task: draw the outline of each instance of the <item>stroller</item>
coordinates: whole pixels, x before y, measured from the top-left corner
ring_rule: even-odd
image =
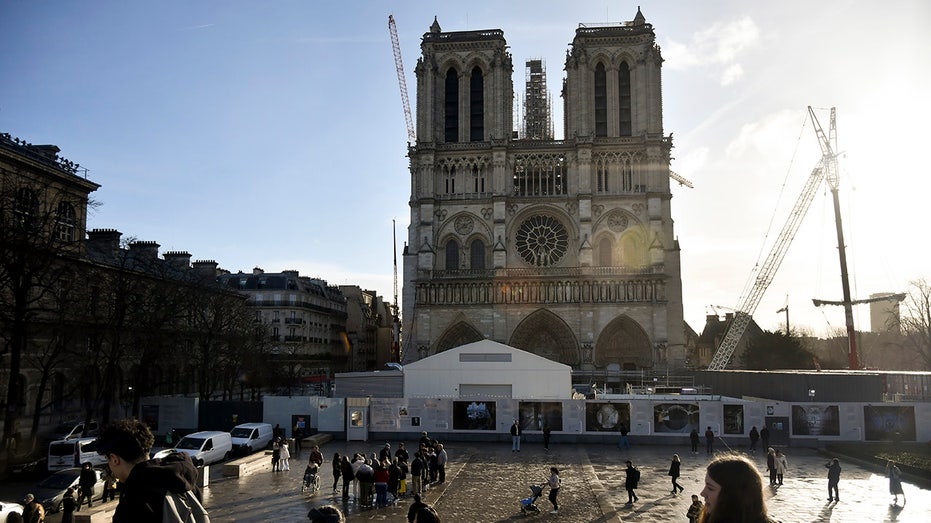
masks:
[[[524,515],[530,512],[540,513],[540,509],[534,504],[542,494],[543,488],[539,485],[531,484],[530,487],[532,494],[531,496],[520,500],[521,506],[521,511]]]
[[[315,464],[307,466],[304,472],[301,490],[302,494],[306,489],[311,489],[311,494],[314,494],[320,490],[320,479],[318,473],[319,467]]]

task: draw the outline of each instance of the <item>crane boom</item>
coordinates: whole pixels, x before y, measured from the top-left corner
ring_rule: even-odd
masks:
[[[396,24],[393,15],[389,15],[388,24],[391,37],[398,79],[405,119],[407,128],[408,140],[409,145],[415,144],[416,138],[413,122],[405,76]]]
[[[823,160],[812,171],[796,203],[756,278],[755,283],[739,304],[734,318],[728,326],[724,338],[715,353],[708,367],[711,370],[720,370],[726,367],[764,294],[774,277],[824,177]]]

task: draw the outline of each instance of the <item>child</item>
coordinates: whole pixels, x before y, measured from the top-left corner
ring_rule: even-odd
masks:
[[[558,507],[557,498],[561,483],[558,470],[555,466],[550,468],[551,475],[548,481],[548,484],[550,488],[549,499],[553,506],[553,510],[549,513],[554,514],[558,514]]]
[[[703,503],[699,499],[698,495],[691,495],[692,503],[689,508],[686,515],[689,519],[689,523],[697,523],[702,512],[703,507]]]

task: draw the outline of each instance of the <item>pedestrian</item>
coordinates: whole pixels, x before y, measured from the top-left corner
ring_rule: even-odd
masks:
[[[520,452],[520,445],[521,429],[519,423],[517,419],[515,419],[510,429],[510,433],[512,438],[512,452]]]
[[[834,501],[839,502],[839,495],[838,486],[840,477],[841,469],[838,458],[834,458],[824,466],[828,469],[828,490],[829,496],[828,501]]]
[[[767,470],[769,474],[770,485],[776,485],[776,473],[777,475],[775,450],[771,447],[767,449]]]
[[[375,492],[376,504],[376,508],[388,507],[387,495],[388,491],[388,483],[390,479],[390,473],[388,469],[388,463],[387,460],[375,463],[373,466],[373,480]]]
[[[388,487],[388,492],[395,500],[399,498],[399,492],[401,473],[397,458],[391,458],[388,462],[388,470],[389,474]]]
[[[544,422],[542,430],[544,450],[547,451],[549,450],[549,445],[551,434],[551,429],[548,422]]]
[[[715,436],[710,426],[708,426],[705,432],[706,446],[706,454],[710,455],[713,454],[713,448]]]
[[[289,446],[287,440],[282,440],[280,444],[279,454],[280,464],[280,470],[285,471],[290,471],[290,467],[289,463],[290,457],[290,451]]]
[[[325,505],[320,507],[312,508],[307,515],[311,523],[345,523],[346,520],[344,515],[340,509],[333,505]]]
[[[619,429],[621,434],[621,438],[619,448],[624,449],[630,449],[630,445],[628,437],[629,432],[629,428],[627,427],[625,423],[621,422]]]
[[[273,442],[272,447],[272,455],[271,459],[272,469],[273,472],[277,472],[279,469],[280,455],[280,439],[276,437]]]
[[[886,473],[889,479],[889,491],[894,497],[894,505],[897,505],[899,495],[903,496],[903,507],[906,503],[906,500],[904,492],[902,488],[901,479],[901,470],[896,466],[895,462],[891,460],[887,462]]]
[[[165,438],[166,447],[171,448],[174,446],[174,440],[173,429],[171,428],[170,427],[166,433]]]
[[[112,501],[116,499],[116,492],[118,488],[118,479],[113,474],[109,467],[105,467],[102,474],[104,481],[104,490],[102,500],[102,502]]]
[[[428,447],[427,462],[427,466],[429,470],[428,480],[427,484],[435,483],[438,479],[438,456],[436,448],[432,447]]]
[[[671,463],[668,475],[671,476],[672,486],[672,494],[677,494],[677,488],[679,492],[685,491],[683,487],[677,483],[677,480],[680,475],[680,471],[681,463],[678,454],[674,454]]]
[[[348,455],[341,456],[340,465],[340,471],[343,483],[342,490],[342,499],[348,499],[349,495],[349,491],[354,478],[354,473]]]
[[[104,428],[97,440],[97,452],[107,458],[107,464],[121,484],[121,496],[112,518],[112,523],[155,523],[163,521],[163,508],[169,500],[166,494],[181,495],[191,507],[196,521],[208,521],[205,511],[199,501],[200,492],[197,486],[198,471],[188,454],[177,452],[160,459],[149,459],[149,453],[154,442],[154,437],[146,424],[137,419],[121,419]]]
[[[24,505],[22,513],[22,518],[24,523],[44,523],[45,511],[43,505],[36,500],[34,495],[30,493],[25,496],[24,501]]]
[[[692,454],[698,454],[699,450],[700,438],[697,428],[693,427],[690,433],[691,449]]]
[[[341,476],[341,458],[339,453],[334,453],[333,459],[331,464],[334,481],[333,486],[333,492],[336,492],[338,488],[338,484]],[[313,460],[313,452],[310,459]]]
[[[429,446],[432,446],[432,441],[430,437],[429,439],[428,433],[427,431],[423,431],[421,437],[419,441],[419,447],[422,449]]]
[[[418,512],[422,507],[428,506],[423,502],[419,493],[415,493],[413,502],[409,508],[407,518],[408,523],[413,523]]]
[[[760,431],[760,438],[761,448],[766,449],[770,448],[770,432],[768,428],[764,424],[764,427]]]
[[[559,470],[555,467],[551,467],[550,470],[551,475],[548,481],[548,484],[550,488],[549,499],[553,506],[553,510],[549,513],[554,515],[558,514],[558,505],[557,498],[561,484],[561,480],[559,476]]]
[[[295,455],[296,457],[300,455],[302,451],[303,430],[300,426],[296,424],[292,430],[292,436],[294,440],[295,444]]]
[[[414,517],[413,523],[441,523],[438,513],[434,507],[429,505],[424,506],[419,508]]]
[[[74,523],[74,513],[77,507],[74,495],[74,487],[69,487],[66,491],[62,499],[62,516],[61,523]]]
[[[694,494],[691,496],[692,502],[686,514],[689,520],[689,523],[698,523],[699,518],[702,512],[703,504],[697,495]]]
[[[438,480],[439,483],[445,483],[445,479],[446,467],[448,460],[448,455],[443,444],[438,444],[437,447],[436,457]]]
[[[750,453],[754,453],[756,449],[756,446],[761,436],[754,425],[749,432],[750,446]]]
[[[422,478],[424,467],[424,463],[421,456],[421,452],[415,452],[413,460],[411,461],[410,468],[411,482],[412,484],[411,489],[415,494],[419,494],[423,492],[423,478]]]
[[[762,488],[762,480],[754,464],[745,457],[731,454],[724,454],[713,459],[707,467],[704,487],[701,494],[705,501],[699,521],[705,523],[737,522],[748,523],[774,523],[768,516]]]
[[[94,493],[94,488],[97,481],[97,474],[94,470],[90,462],[85,462],[83,465],[79,475],[79,495],[77,501],[77,509],[80,509],[83,499],[86,498],[88,508],[92,507],[92,500]]]
[[[374,482],[375,480],[373,467],[367,463],[363,457],[360,455],[357,461],[358,465],[358,469],[354,474],[359,483],[359,494],[358,498],[360,506],[366,508],[371,507],[373,498]]]
[[[399,446],[398,450],[395,453],[395,457],[398,458],[398,461],[409,462],[410,458],[409,454],[405,446],[405,442],[399,442],[398,446]]]
[[[640,471],[632,465],[632,461],[627,459],[625,473],[626,473],[625,482],[625,488],[628,494],[628,501],[625,505],[632,505],[634,502],[639,500],[634,490],[638,487],[640,476]]]
[[[787,470],[788,465],[786,456],[782,452],[781,450],[776,450],[775,457],[776,477],[778,485],[783,485],[784,474]]]
[[[378,457],[378,461],[381,462],[386,460],[390,460],[392,456],[391,448],[389,443],[386,443],[379,453]]]

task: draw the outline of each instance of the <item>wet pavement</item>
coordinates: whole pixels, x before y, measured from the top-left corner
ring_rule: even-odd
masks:
[[[520,453],[511,453],[509,443],[450,442],[446,446],[449,457],[446,483],[427,490],[424,501],[434,504],[445,522],[505,522],[519,520],[561,520],[567,522],[684,521],[691,494],[698,494],[702,488],[708,456],[671,446],[637,446],[625,451],[610,445],[552,444],[550,452],[544,452],[540,444],[524,444]],[[204,501],[214,522],[304,522],[309,508],[333,502],[348,514],[348,521],[405,522],[410,499],[403,499],[395,506],[379,509],[360,509],[357,499],[342,500],[341,493],[333,492],[330,462],[333,453],[377,452],[385,443],[379,442],[330,442],[321,448],[327,460],[321,470],[322,488],[317,494],[301,493],[300,485],[307,451],[292,459],[291,472],[271,472],[270,462],[263,470],[242,478],[222,478],[219,466],[211,468],[209,488],[205,489]],[[783,522],[927,522],[931,513],[931,492],[907,482],[903,485],[909,500],[904,508],[892,506],[886,477],[841,459],[842,471],[840,486],[841,503],[827,502],[825,457],[813,449],[786,448],[789,467],[782,487],[767,490],[770,515]],[[542,513],[523,516],[519,500],[530,495],[529,485],[546,481],[551,465],[561,469],[562,486],[559,495],[560,514],[551,516],[547,488],[537,503]],[[638,503],[628,507],[624,484],[624,460],[631,459],[642,472]],[[672,454],[678,452],[682,461],[680,482],[686,489],[682,495],[672,495],[670,478],[666,475]],[[750,456],[765,471],[765,453]],[[410,441],[407,448],[416,448],[416,442]]]

